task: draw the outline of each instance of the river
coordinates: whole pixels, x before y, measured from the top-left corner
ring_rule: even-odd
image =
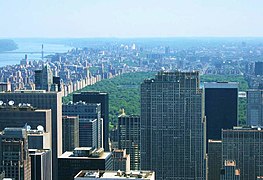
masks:
[[[65,44],[61,43],[56,43],[54,40],[53,42],[49,40],[43,39],[13,39],[18,46],[18,49],[17,49],[13,51],[4,52],[0,53],[0,67],[7,66],[5,65],[10,65],[19,64],[21,59],[25,58],[25,54],[27,54],[29,60],[41,60],[42,55],[41,50],[42,52],[42,43],[44,47],[44,56],[57,53],[62,53],[67,52],[67,51],[72,49],[74,47],[66,46]]]

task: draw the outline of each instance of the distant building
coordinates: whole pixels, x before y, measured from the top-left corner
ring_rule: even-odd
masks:
[[[209,138],[208,143],[208,180],[220,180],[220,171],[222,167],[222,141],[220,140],[210,140]]]
[[[31,160],[31,180],[52,180],[52,159],[51,150],[49,149],[43,149],[39,150],[35,149],[31,149],[30,148],[29,153]]]
[[[208,142],[208,139],[219,140],[221,139],[221,129],[230,129],[234,126],[237,126],[238,120],[238,83],[232,82],[208,82],[204,83],[205,95],[205,105],[206,127],[206,137]]]
[[[128,154],[126,154],[126,149],[122,150],[124,149],[115,149],[112,151],[113,161],[113,170],[116,171],[120,170],[123,171],[129,172],[130,170],[130,155]]]
[[[72,152],[66,152],[58,158],[59,164],[59,176],[58,180],[72,180],[77,173],[83,169],[98,170],[112,170],[113,168],[112,155],[110,152],[104,152],[103,149],[98,149],[79,147],[81,148],[77,148]]]
[[[68,151],[72,151],[77,147],[79,147],[79,117],[77,116],[63,116],[62,119],[62,126],[63,130],[62,130],[63,148],[63,152]]]
[[[126,149],[128,155],[129,153],[130,155],[130,162],[131,170],[140,170],[140,121],[140,116],[136,115],[123,115],[125,114],[118,116],[118,149]]]
[[[154,79],[146,79],[141,85],[141,121],[140,125],[141,131],[141,169],[146,170],[153,170],[156,174],[156,179],[160,180],[171,179],[205,179],[206,175],[205,160],[205,128],[203,102],[202,103],[203,93],[199,86],[200,81],[199,72],[159,72]]]
[[[227,160],[234,160],[236,163],[236,168],[240,170],[240,179],[253,180],[259,176],[263,175],[263,168],[262,166],[263,162],[262,153],[261,149],[263,149],[263,131],[261,128],[257,128],[235,127],[234,129],[226,130],[222,130],[222,158],[223,162]]]
[[[49,91],[51,90],[51,86],[53,83],[53,75],[50,67],[47,63],[47,66],[46,64],[42,70],[36,70],[35,73],[35,89],[38,90],[44,90]]]
[[[57,76],[53,76],[53,82],[52,86],[54,87],[53,90],[54,91],[59,91],[60,93],[61,89],[61,78]]]
[[[81,170],[74,178],[74,180],[95,180],[99,179],[112,180],[126,179],[127,180],[131,179],[134,180],[155,180],[155,173],[152,171],[131,171],[127,172],[123,171],[97,171],[85,170]]]
[[[102,131],[103,125],[103,120],[101,117],[101,104],[99,103],[89,103],[81,102],[73,103],[71,102],[67,104],[63,104],[63,115],[72,116],[78,116],[79,118],[79,145],[82,147],[93,147],[98,148],[103,147],[103,129]]]
[[[263,126],[263,90],[248,90],[247,93],[247,124],[251,126]]]
[[[236,162],[232,160],[226,160],[224,163],[223,169],[221,169],[220,180],[240,180],[240,170],[238,169],[236,169]]]
[[[25,57],[26,58],[24,58],[20,61],[20,65],[22,65],[27,66],[28,64],[28,57],[26,53]]]
[[[88,103],[101,103],[101,116],[103,119],[103,149],[104,147],[105,151],[109,151],[109,112],[109,97],[107,93],[97,92],[83,92],[79,93],[74,93],[73,96],[73,102],[77,102],[82,101]]]
[[[5,177],[11,178],[17,180],[31,180],[31,163],[28,151],[27,133],[25,129],[19,128],[5,128],[3,132],[0,135],[0,160],[1,168],[5,173]]]
[[[261,75],[259,76],[263,75],[263,62],[258,62],[260,61],[256,62],[255,63],[255,75]]]
[[[62,93],[60,92],[48,92],[41,90],[29,91],[31,90],[16,90],[18,91],[6,93],[0,92],[0,100],[4,102],[7,102],[11,100],[14,101],[14,102],[16,106],[20,104],[27,103],[31,104],[32,106],[37,108],[40,109],[51,109],[51,117],[52,137],[52,171],[52,178],[53,180],[57,180],[57,171],[58,173],[57,167],[58,169],[57,161],[58,161],[57,157],[62,154]],[[3,113],[0,113],[0,117],[1,115]]]

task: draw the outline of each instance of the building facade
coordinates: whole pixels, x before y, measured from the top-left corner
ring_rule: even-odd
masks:
[[[178,72],[159,72],[154,79],[145,80],[141,85],[141,169],[146,170],[153,170],[156,174],[156,179],[160,180],[193,179],[205,179],[205,124],[203,102],[203,94],[199,87],[199,72]]]
[[[128,154],[126,154],[126,149],[122,150],[124,149],[115,149],[112,151],[113,161],[113,170],[116,171],[120,170],[121,171],[129,172],[130,170],[130,155]]]
[[[73,94],[73,102],[77,102],[82,101],[88,103],[100,103],[101,105],[101,116],[103,119],[103,149],[104,147],[105,151],[109,151],[109,97],[107,93],[97,92],[80,92],[82,93],[77,93]]]
[[[236,169],[236,162],[232,160],[226,160],[224,163],[224,165],[222,169],[221,168],[220,180],[240,180],[240,170],[238,169]]]
[[[50,91],[51,89],[51,87],[53,83],[53,74],[49,65],[48,64],[44,66],[42,70],[36,70],[35,73],[35,89],[38,90],[43,90]]]
[[[237,126],[238,120],[238,83],[232,82],[210,82],[208,83],[204,83],[205,95],[205,105],[206,127],[206,132],[207,142],[209,138],[210,139],[217,140],[221,140],[221,129],[230,129],[234,126]]]
[[[38,149],[40,150],[34,149],[29,149],[29,153],[31,160],[31,180],[52,180],[52,161],[51,150],[49,149]]]
[[[262,176],[263,172],[263,166],[262,168],[263,160],[262,156],[263,146],[263,131],[259,128],[247,128],[235,127],[234,129],[226,130],[222,130],[222,158],[223,162],[227,160],[232,160],[236,162],[236,168],[240,170],[240,179],[252,180],[257,178],[257,176]]]
[[[136,115],[120,115],[118,118],[118,149],[126,149],[128,155],[129,154],[130,156],[130,162],[131,170],[140,170],[140,121],[140,116]]]
[[[14,92],[4,93],[0,93],[0,100],[4,102],[7,102],[11,100],[16,104],[13,105],[18,105],[21,103],[28,103],[35,107],[39,109],[51,109],[51,116],[52,138],[52,174],[52,178],[53,180],[57,180],[57,175],[58,169],[57,171],[58,166],[57,161],[58,161],[57,157],[62,154],[62,93],[60,92],[48,92],[41,90],[29,91],[31,90],[18,90]]]
[[[208,145],[208,172],[207,170],[208,176],[208,180],[220,180],[220,171],[222,167],[222,141],[220,140],[210,140],[209,138],[208,142],[207,147]]]
[[[28,151],[27,133],[25,129],[19,128],[5,128],[0,135],[0,158],[1,166],[0,164],[1,170],[5,171],[5,177],[11,178],[17,180],[31,180],[31,163]]]
[[[63,115],[72,116],[78,116],[79,118],[79,145],[82,147],[92,147],[99,148],[103,147],[103,120],[101,117],[101,104],[99,103],[89,103],[81,102],[82,101],[75,103],[71,102],[67,104],[63,104]]]
[[[263,124],[263,90],[248,90],[247,93],[247,125],[254,126],[262,126]]]
[[[68,151],[72,151],[77,147],[79,147],[79,117],[77,116],[63,116],[62,119],[62,126],[63,130],[62,130],[63,148],[63,152]]]

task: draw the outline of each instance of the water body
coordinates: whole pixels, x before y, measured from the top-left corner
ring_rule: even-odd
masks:
[[[42,43],[44,46],[44,56],[57,53],[62,53],[67,52],[67,51],[72,49],[73,47],[66,45],[65,44],[58,41],[46,39],[13,39],[18,46],[18,49],[17,49],[13,51],[4,52],[0,53],[0,67],[7,66],[5,65],[10,65],[19,64],[21,59],[25,58],[25,54],[27,54],[29,60],[41,60],[42,56]]]

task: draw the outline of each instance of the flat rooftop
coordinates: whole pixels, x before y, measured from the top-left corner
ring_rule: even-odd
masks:
[[[127,172],[119,171],[98,171],[82,170],[76,175],[74,179],[76,180],[79,179],[95,179],[93,178],[100,179],[139,179],[154,180],[155,173],[152,171],[131,171]]]
[[[204,82],[204,88],[238,88],[239,83],[237,82]]]
[[[92,159],[105,159],[109,156],[111,156],[111,152],[103,152],[100,157],[93,157],[83,156],[79,157],[78,155],[78,157],[74,156],[73,152],[71,151],[68,151],[64,152],[60,157],[59,155],[59,159],[87,159],[85,160]]]

